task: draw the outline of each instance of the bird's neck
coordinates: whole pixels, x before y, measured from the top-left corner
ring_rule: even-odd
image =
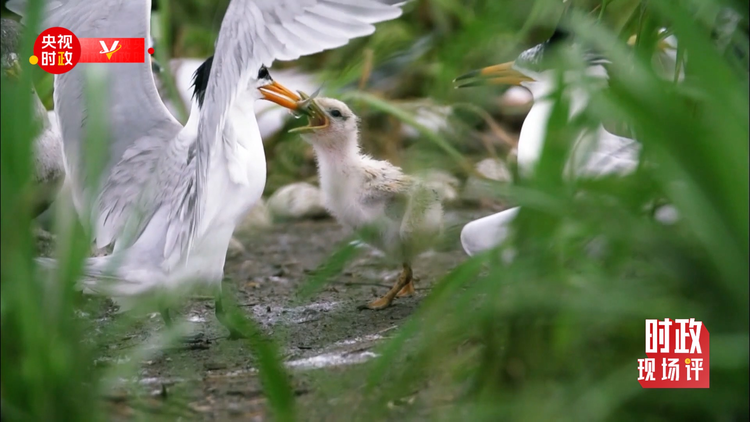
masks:
[[[361,159],[360,150],[357,133],[352,134],[349,133],[345,134],[333,134],[326,139],[325,142],[313,142],[312,144],[319,162],[333,168],[339,168],[343,166],[348,166],[357,162]]]
[[[356,170],[362,166],[357,166],[362,160],[357,135],[348,135],[343,139],[339,139],[334,142],[322,144],[317,142],[313,144],[318,166],[321,187],[332,186],[344,183],[348,180],[353,182],[356,178]]]
[[[557,88],[556,80],[552,78],[540,78],[539,80],[525,86],[531,91],[534,103],[522,126],[519,138],[518,153],[518,164],[523,173],[528,174],[533,171],[534,166],[540,157],[546,135],[546,131],[554,102],[550,96]],[[576,80],[574,75],[566,75],[566,95],[569,102],[569,119],[574,118],[585,110],[590,100],[590,95],[586,87]],[[602,81],[606,83],[606,73]],[[588,73],[588,76],[600,76]]]
[[[200,118],[200,109],[197,100],[193,99],[191,102],[191,109],[189,115],[188,120],[185,125],[185,130],[197,134]]]

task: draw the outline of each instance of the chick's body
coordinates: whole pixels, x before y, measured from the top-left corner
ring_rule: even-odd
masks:
[[[378,309],[389,305],[397,293],[408,294],[413,292],[411,265],[418,255],[430,247],[442,233],[443,211],[438,193],[419,180],[404,174],[401,169],[386,161],[376,160],[359,152],[357,118],[343,102],[327,98],[320,98],[314,101],[328,121],[324,126],[303,128],[303,138],[313,146],[317,158],[320,181],[325,206],[340,223],[358,232],[363,241],[384,252],[386,256],[403,264],[404,270],[389,294],[369,304],[369,308]]]

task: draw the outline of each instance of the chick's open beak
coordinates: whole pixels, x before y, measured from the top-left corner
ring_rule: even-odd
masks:
[[[298,107],[295,111],[308,117],[308,125],[292,129],[288,132],[299,132],[312,131],[325,128],[329,125],[329,120],[324,111],[320,107],[314,99],[317,92],[311,97],[300,91],[301,101],[297,102]]]
[[[527,76],[518,71],[513,68],[514,61],[504,63],[475,70],[455,78],[456,88],[461,88],[486,85],[491,84],[497,84],[520,85],[521,82],[530,81],[534,81],[534,79]]]
[[[276,81],[273,81],[269,84],[258,88],[261,92],[264,99],[275,103],[290,110],[298,110],[298,103],[301,99],[301,97]]]

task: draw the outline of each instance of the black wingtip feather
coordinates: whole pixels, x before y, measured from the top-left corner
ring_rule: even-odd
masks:
[[[193,98],[197,99],[200,108],[201,106],[202,108],[204,100],[208,82],[213,60],[213,56],[210,56],[200,65],[193,75]]]

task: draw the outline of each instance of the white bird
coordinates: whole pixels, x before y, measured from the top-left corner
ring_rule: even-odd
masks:
[[[471,86],[488,83],[519,84],[529,89],[534,99],[534,103],[522,126],[519,138],[517,161],[521,175],[528,176],[533,173],[543,148],[547,123],[555,102],[548,97],[556,88],[556,72],[550,61],[555,50],[570,37],[563,29],[557,29],[550,39],[521,53],[515,61],[492,66],[471,72],[456,79],[458,82],[479,76],[479,81],[464,83],[458,87]],[[641,145],[634,140],[611,134],[600,123],[594,130],[585,130],[578,135],[564,170],[567,178],[586,177],[592,178],[614,174],[625,175],[637,169]],[[468,223],[461,232],[461,242],[467,254],[472,255],[498,245],[509,236],[508,226],[520,209],[516,207]],[[570,70],[565,73],[566,94],[570,99],[570,119],[574,118],[584,110],[590,98],[583,80],[606,83],[607,71],[603,65],[607,62],[604,58],[588,51],[584,57],[587,63],[585,72]]]
[[[33,207],[34,217],[45,211],[56,198],[65,178],[65,171],[63,158],[62,135],[54,112],[48,112],[36,92],[32,91],[31,98],[35,122],[39,125],[39,133],[33,143],[33,157],[34,167],[33,180],[37,187]],[[2,48],[2,68],[11,81],[16,81],[20,74],[20,66],[18,60],[18,55],[22,26],[17,22],[11,19],[3,18],[0,25],[0,44]],[[4,140],[8,143],[12,140]]]
[[[667,28],[660,28],[658,31],[658,39],[656,47],[656,53],[653,58],[652,63],[662,78],[666,80],[675,80],[675,76],[678,82],[683,82],[685,75],[684,63],[679,64],[677,58],[678,41],[675,35],[668,32]],[[627,44],[631,46],[635,45],[637,41],[637,35],[633,35],[628,39]]]
[[[396,18],[402,13],[399,7],[373,0],[353,2],[342,0],[231,0],[221,25],[214,56],[205,61],[196,72],[194,97],[189,119],[184,127],[170,114],[159,97],[150,63],[78,64],[73,70],[55,77],[55,105],[62,128],[66,160],[76,208],[82,217],[90,213],[97,246],[115,245],[111,256],[90,258],[86,262],[86,288],[131,303],[138,298],[198,285],[209,287],[216,296],[216,317],[226,326],[220,290],[226,251],[236,225],[261,196],[265,185],[266,164],[253,102],[242,100],[264,98],[288,108],[295,108],[298,96],[272,79],[267,68],[276,60],[289,60],[346,44],[349,39],[373,33],[373,23]],[[47,3],[43,27],[62,26],[80,37],[150,37],[149,23],[151,4],[149,0],[60,0]],[[110,153],[101,181],[86,180],[86,156],[81,147],[88,127],[86,106],[83,101],[87,72],[95,70],[106,75],[109,82],[104,97],[108,120]],[[10,0],[6,6],[14,12],[23,12],[25,0]],[[170,323],[169,310],[161,308],[165,322]],[[230,336],[239,335],[230,328]],[[55,263],[43,260],[48,267]]]
[[[325,206],[341,224],[358,232],[363,241],[385,253],[387,257],[399,261],[403,268],[393,287],[382,297],[371,302],[364,307],[371,309],[382,309],[390,306],[395,297],[414,294],[412,264],[417,256],[431,246],[441,234],[443,225],[443,212],[439,194],[420,181],[404,174],[401,169],[385,161],[376,160],[360,152],[357,116],[341,101],[328,98],[320,98],[310,101],[308,107],[301,107],[297,110],[309,114],[310,125],[296,129],[306,141],[312,145],[316,155],[322,192]]]

